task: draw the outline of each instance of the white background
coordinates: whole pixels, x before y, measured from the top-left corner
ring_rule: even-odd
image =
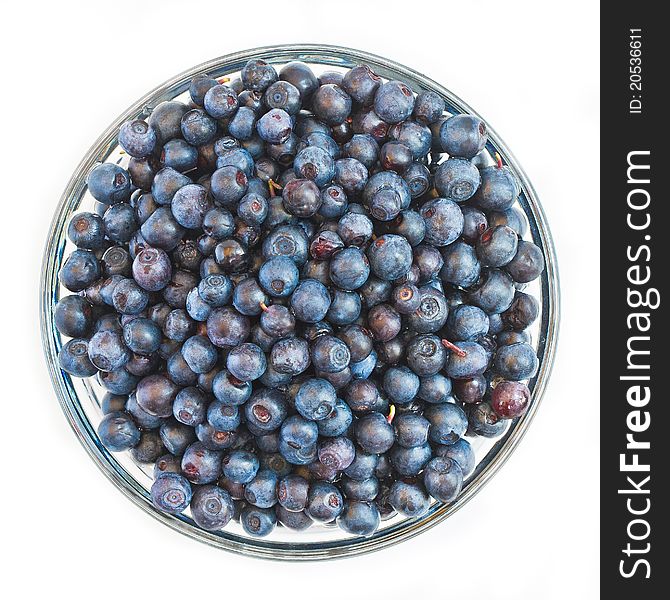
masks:
[[[184,598],[205,593],[220,597],[382,598],[569,599],[596,598],[598,593],[598,311],[599,179],[598,1],[588,0],[547,3],[528,1],[317,2],[120,0],[93,2],[5,2],[0,37],[3,68],[0,211],[2,266],[2,437],[2,547],[0,593],[3,597],[136,598]],[[561,338],[554,374],[533,426],[507,465],[471,503],[443,524],[410,541],[371,556],[317,564],[280,564],[233,556],[191,541],[149,518],[113,488],[83,451],[62,415],[46,373],[38,335],[38,280],[43,245],[53,210],[72,170],[99,133],[135,99],[171,76],[202,61],[243,48],[300,41],[348,45],[388,57],[427,74],[466,100],[491,123],[521,162],[542,199],[557,244],[563,296]]]

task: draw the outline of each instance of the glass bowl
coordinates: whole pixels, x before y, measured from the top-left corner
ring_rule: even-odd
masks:
[[[219,548],[245,555],[283,560],[315,560],[358,555],[381,549],[412,537],[440,523],[468,502],[504,464],[527,430],[538,408],[550,374],[556,348],[559,317],[559,291],[556,261],[551,235],[537,195],[523,171],[505,145],[489,126],[489,144],[480,158],[492,164],[496,151],[516,173],[523,187],[519,202],[529,224],[527,237],[539,245],[545,256],[546,268],[540,279],[527,289],[541,301],[541,315],[531,332],[540,363],[537,375],[529,384],[532,394],[529,410],[522,418],[511,421],[504,435],[496,439],[470,438],[477,460],[476,468],[466,480],[458,500],[447,505],[434,502],[426,516],[410,519],[397,516],[382,523],[378,531],[368,538],[352,536],[334,527],[314,526],[302,533],[278,528],[267,538],[250,538],[236,522],[219,532],[208,532],[197,527],[187,513],[175,516],[159,512],[151,503],[149,493],[152,467],[134,462],[129,453],[111,454],[98,439],[96,428],[102,416],[99,404],[105,391],[95,380],[72,379],[59,368],[57,357],[62,341],[54,323],[53,308],[64,290],[59,286],[58,273],[63,259],[72,249],[66,237],[66,228],[71,216],[79,210],[100,211],[100,207],[86,190],[87,174],[101,161],[128,162],[117,145],[117,131],[124,121],[148,114],[158,103],[184,95],[194,74],[206,72],[217,78],[237,74],[250,58],[261,58],[275,65],[297,60],[310,64],[317,74],[326,70],[344,70],[359,64],[368,64],[383,78],[404,80],[416,91],[433,90],[445,98],[448,113],[477,113],[450,91],[412,69],[368,53],[341,47],[317,45],[287,45],[252,49],[221,57],[184,72],[148,93],[117,118],[92,146],[73,174],[57,206],[46,245],[41,281],[40,310],[43,347],[52,382],[64,413],[83,446],[102,471],[120,491],[151,516],[185,535]]]

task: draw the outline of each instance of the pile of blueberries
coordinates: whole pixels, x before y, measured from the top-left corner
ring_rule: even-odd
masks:
[[[366,65],[316,76],[306,64],[293,61],[279,71],[262,60],[251,60],[234,81],[201,74],[191,81],[189,102],[167,101],[155,107],[146,120],[130,120],[119,129],[118,141],[126,156],[118,163],[101,163],[88,175],[88,189],[101,210],[75,214],[66,233],[75,247],[60,269],[60,282],[69,292],[55,306],[55,325],[69,339],[59,353],[60,368],[74,377],[93,377],[106,389],[98,438],[112,452],[129,450],[136,461],[154,465],[153,503],[173,515],[188,509],[198,527],[216,531],[235,518],[249,535],[266,536],[279,524],[300,531],[315,522],[338,526],[353,535],[370,535],[391,516],[421,517],[432,501],[453,502],[476,462],[466,436],[499,437],[509,420],[525,414],[531,397],[526,382],[536,374],[539,363],[527,331],[540,312],[537,300],[522,290],[545,268],[541,249],[525,239],[526,218],[515,204],[521,190],[514,172],[487,153],[487,127],[477,116],[447,114],[444,100],[432,91],[415,92],[403,81],[384,81]]]

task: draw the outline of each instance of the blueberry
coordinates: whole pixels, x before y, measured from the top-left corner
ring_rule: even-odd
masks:
[[[544,269],[544,258],[541,249],[530,241],[519,240],[516,253],[512,259],[505,267],[507,271],[517,283],[527,283],[536,279],[541,274]]]
[[[233,293],[232,304],[241,314],[249,316],[258,316],[262,311],[261,305],[269,302],[267,294],[262,289],[255,278],[250,277],[243,280],[236,285]]]
[[[277,81],[278,75],[273,66],[261,59],[253,59],[248,61],[241,71],[240,76],[245,89],[251,90],[264,91],[272,84]]]
[[[131,321],[123,326],[123,337],[125,345],[134,352],[143,355],[149,355],[157,351],[160,347],[162,339],[162,333],[160,328],[156,323],[149,319],[145,318],[139,318]]]
[[[248,178],[242,170],[233,165],[219,167],[212,175],[211,180],[211,192],[215,200],[223,206],[230,206],[236,203],[247,193],[248,185]]]
[[[198,229],[202,228],[205,216],[213,206],[207,190],[203,186],[196,184],[190,184],[178,189],[172,200],[171,209],[176,221],[183,227],[190,229]]]
[[[305,340],[294,337],[290,337],[277,341],[272,347],[270,357],[270,366],[279,373],[294,376],[304,372],[310,365],[310,357],[308,344]]]
[[[514,257],[517,252],[518,238],[516,232],[512,229],[504,225],[500,225],[493,228],[489,228],[483,232],[477,241],[476,246],[477,255],[482,266],[495,267],[500,267],[509,263]]]
[[[513,207],[505,211],[489,211],[488,216],[489,225],[492,227],[499,225],[505,225],[511,228],[520,236],[524,236],[528,228],[526,219],[524,214],[518,207]]]
[[[280,479],[278,483],[277,492],[278,501],[281,506],[288,511],[293,512],[301,512],[306,508],[308,495],[309,485],[307,481],[302,477],[295,475],[290,475]]]
[[[435,457],[427,464],[423,474],[423,480],[427,490],[432,497],[441,502],[447,503],[455,500],[460,493],[463,481],[463,473],[458,463],[454,460],[448,457]]]
[[[77,292],[84,290],[96,281],[101,276],[101,267],[99,262],[94,253],[87,250],[77,249],[70,254],[60,269],[59,276],[60,283],[70,291]]]
[[[211,531],[219,530],[223,528],[229,523],[232,518],[234,510],[233,502],[228,492],[214,485],[208,485],[204,486],[200,486],[194,491],[190,504],[191,515],[198,526],[204,529]]]
[[[130,276],[132,269],[132,260],[127,249],[121,246],[110,246],[104,253],[101,260],[101,264],[104,274],[108,276],[119,274],[125,276]]]
[[[517,343],[499,348],[495,356],[495,360],[494,364],[497,371],[503,378],[516,381],[533,378],[537,372],[539,365],[538,359],[533,347],[526,343]]]
[[[249,401],[245,405],[245,413],[248,427],[252,427],[260,434],[268,433],[277,430],[288,414],[288,407],[283,394],[277,390],[265,389],[261,389],[253,394]]]
[[[258,274],[259,284],[270,296],[282,298],[290,296],[297,286],[299,279],[299,273],[294,261],[286,256],[275,256],[266,261],[261,267]]]
[[[319,84],[317,78],[312,71],[309,66],[301,62],[295,61],[289,63],[282,68],[279,74],[280,80],[289,82],[299,90],[301,98],[306,99],[318,89]]]
[[[207,337],[201,335],[197,335],[189,338],[185,341],[181,349],[181,354],[191,370],[196,373],[201,374],[206,373],[212,369],[216,364],[218,357],[217,350]]]
[[[368,182],[369,174],[366,166],[354,158],[342,158],[336,161],[335,160],[333,181],[343,189],[348,196],[357,196],[365,189]]]
[[[98,165],[92,170],[87,179],[88,190],[95,199],[101,203],[109,205],[128,200],[131,192],[131,182],[129,173],[121,167],[112,163],[103,163]]]
[[[290,309],[282,305],[276,304],[269,307],[264,306],[260,321],[260,326],[266,334],[274,338],[282,338],[288,336],[294,332],[296,324],[296,319]]]
[[[417,414],[408,413],[402,414],[396,416],[392,424],[394,429],[397,443],[401,446],[406,448],[410,448],[422,446],[428,442],[428,434],[431,424],[427,419],[422,416]]]
[[[531,395],[530,391],[526,385],[517,381],[501,381],[494,388],[491,395],[491,405],[494,411],[503,419],[512,419],[522,416],[528,409]]]
[[[292,123],[290,115],[285,110],[273,108],[266,113],[257,121],[256,126],[257,131],[261,139],[271,144],[280,144],[285,142],[289,137],[292,132]]]
[[[373,371],[377,363],[377,353],[373,350],[365,359],[350,364],[351,374],[354,379],[367,379]]]
[[[434,375],[440,371],[444,365],[446,358],[446,352],[438,337],[434,335],[417,335],[411,340],[407,346],[407,365],[420,377],[428,377]]]
[[[300,179],[291,180],[284,188],[282,194],[283,204],[286,210],[291,214],[300,217],[310,217],[317,213],[320,207],[322,202],[320,190],[315,182],[308,178]]]
[[[132,279],[124,279],[114,286],[111,296],[113,306],[118,313],[125,315],[137,315],[143,312],[147,307],[149,300],[149,295],[147,291],[142,288]]]
[[[61,297],[54,308],[54,322],[56,327],[60,333],[69,337],[85,337],[90,330],[93,324],[93,313],[91,305],[83,298],[77,295],[70,295]]]
[[[346,212],[339,220],[337,226],[337,233],[345,245],[362,246],[370,239],[373,233],[373,225],[371,220],[364,214],[353,212]]]
[[[198,149],[182,139],[172,139],[163,146],[161,154],[161,166],[170,168],[182,173],[194,170],[197,166],[198,162]]]
[[[380,522],[380,514],[378,509],[374,503],[355,500],[348,500],[341,515],[337,519],[337,525],[349,534],[361,536],[370,536],[378,529]]]
[[[418,309],[407,317],[408,324],[416,333],[432,333],[437,331],[443,327],[448,317],[448,309],[445,297],[442,293],[431,286],[425,286],[419,289],[421,301]]]
[[[329,522],[337,518],[343,510],[344,501],[340,492],[337,487],[330,483],[321,481],[317,481],[310,484],[308,495],[308,503],[306,509],[307,514],[315,521],[324,523]]]
[[[477,117],[469,115],[456,115],[449,118],[441,124],[439,131],[439,138],[442,149],[451,156],[469,159],[472,158],[482,150],[487,142],[487,128],[483,121]]]
[[[167,166],[157,173],[153,181],[151,189],[152,196],[159,205],[169,205],[177,191],[181,188],[192,183],[190,178],[171,167]]]
[[[352,68],[344,74],[341,84],[342,88],[347,92],[356,103],[363,105],[370,105],[374,101],[375,95],[383,80],[366,65],[361,65]]]
[[[411,157],[408,164],[413,160],[417,160],[421,159],[427,155],[431,148],[431,131],[427,126],[411,121],[405,121],[390,128],[388,134],[393,143],[399,143],[408,149]],[[393,169],[400,172],[404,169]]]
[[[521,191],[520,184],[513,172],[506,166],[490,166],[481,170],[481,184],[474,198],[478,207],[485,211],[505,211],[511,208],[514,203],[517,199]]]
[[[255,169],[260,169],[261,161],[256,165],[253,157],[247,149],[236,147],[218,150],[216,165],[217,169],[228,166],[235,167],[243,172],[249,180],[253,178]],[[268,189],[264,186],[264,191]]]
[[[350,466],[354,459],[355,455],[355,448],[353,443],[348,437],[340,436],[335,437],[330,437],[320,442],[318,446],[317,454],[320,462],[326,467],[339,471],[343,470]]]
[[[144,410],[150,414],[160,417],[169,417],[172,413],[172,405],[180,388],[163,375],[156,374],[147,376],[140,381],[137,386],[136,396],[138,405]]]
[[[130,450],[130,454],[136,462],[147,464],[153,464],[160,456],[166,450],[157,431],[143,431],[140,435],[140,440],[136,446]]]
[[[229,303],[232,295],[233,289],[231,281],[226,275],[212,274],[203,278],[198,285],[198,292],[202,300],[214,308],[221,307]]]
[[[260,508],[269,508],[273,506],[277,503],[277,490],[278,478],[276,473],[270,469],[260,469],[257,473],[254,479],[245,485],[245,499],[251,504]]]
[[[184,229],[176,220],[170,209],[166,207],[160,207],[143,223],[140,229],[142,235],[147,244],[152,247],[170,251],[177,247],[184,234]]]
[[[442,250],[443,266],[440,272],[440,277],[445,284],[451,284],[466,288],[470,287],[478,281],[481,269],[480,263],[477,257],[475,250],[469,245],[463,242],[458,241],[451,244]]]
[[[413,162],[403,171],[402,176],[409,188],[410,192],[412,198],[418,198],[427,193],[431,185],[431,176],[430,172],[426,166],[419,162]],[[422,222],[423,228],[420,235],[422,240],[425,233],[425,226]]]
[[[236,112],[238,108],[238,97],[234,90],[227,86],[222,84],[218,84],[208,89],[203,99],[203,105],[208,115],[214,119],[225,119],[233,116]],[[184,137],[188,139],[186,133],[181,126],[184,133]]]
[[[227,404],[217,401],[212,401],[207,409],[206,417],[209,424],[218,431],[235,431],[239,427],[241,420],[239,411],[237,406]]]
[[[404,516],[412,518],[423,516],[427,512],[430,507],[430,498],[424,489],[417,484],[405,482],[401,480],[397,480],[392,485],[389,492],[388,501],[396,511]]]
[[[316,117],[328,125],[337,125],[345,121],[352,109],[352,98],[340,86],[333,84],[326,84],[320,86],[313,95],[312,100],[312,109]]]
[[[370,268],[368,260],[361,250],[355,247],[349,247],[335,254],[330,261],[329,274],[333,283],[344,290],[354,290],[360,288],[367,280],[370,272]]]
[[[345,343],[333,336],[326,335],[318,337],[312,347],[310,355],[312,363],[317,370],[329,373],[335,373],[340,371],[347,367],[350,361],[350,355],[349,350]]]
[[[97,368],[91,361],[88,354],[88,340],[75,338],[70,340],[63,346],[59,352],[58,359],[60,368],[75,377],[89,377],[97,374]]]
[[[78,248],[91,250],[95,250],[104,247],[105,229],[103,220],[98,214],[87,212],[82,212],[73,216],[70,221],[67,230],[67,235],[70,241],[75,244]]]
[[[479,343],[466,341],[464,342],[456,342],[455,347],[459,349],[449,353],[444,371],[450,377],[454,379],[469,379],[477,375],[481,375],[487,368],[489,360],[483,347]]]
[[[338,144],[329,134],[315,131],[302,138],[298,149],[302,150],[308,147],[316,147],[326,152],[332,159],[336,159],[340,157],[340,147]]]
[[[213,310],[207,320],[207,334],[211,342],[216,346],[220,347],[235,346],[245,341],[250,333],[250,323],[248,317],[241,314],[231,307],[221,307]]]
[[[388,280],[395,280],[404,276],[410,269],[412,262],[412,248],[404,237],[392,234],[386,234],[381,236],[370,245],[367,255],[370,262],[370,267],[373,273],[381,279]]]
[[[190,144],[197,146],[203,145],[213,140],[217,131],[217,122],[204,111],[200,109],[192,109],[184,114],[181,121],[181,129],[184,139]]]
[[[517,292],[511,305],[501,316],[505,326],[513,330],[521,331],[527,328],[536,320],[539,315],[539,304],[536,298],[522,292]]]
[[[186,311],[182,309],[174,309],[168,313],[163,324],[163,332],[167,338],[174,340],[178,342],[183,342],[195,333],[195,323],[188,315]]]
[[[405,83],[398,81],[390,81],[383,84],[377,89],[374,99],[374,109],[376,114],[382,119],[388,123],[398,123],[408,118],[412,113],[414,107],[415,99],[412,91]]]
[[[430,440],[435,443],[446,445],[454,443],[464,435],[467,429],[468,423],[468,419],[464,412],[458,405],[446,402],[441,404],[433,404],[425,408],[424,415],[431,425],[429,433]]]
[[[156,133],[161,143],[165,144],[170,141],[181,136],[181,119],[188,109],[186,105],[178,101],[165,101],[157,105],[153,110],[148,120],[149,125]]]
[[[248,266],[250,257],[247,248],[239,241],[235,239],[227,239],[219,242],[214,249],[214,257],[217,267],[209,272],[202,273],[204,277],[208,274],[227,273],[237,273],[245,270]]]
[[[320,187],[329,183],[335,175],[335,162],[329,153],[321,148],[316,146],[308,146],[300,151],[296,156],[294,162],[294,172],[297,177],[313,181],[315,185]],[[311,214],[296,216],[310,216],[318,210],[318,206]],[[320,195],[317,195],[320,201]]]
[[[118,140],[120,145],[126,153],[135,158],[144,158],[151,154],[156,146],[157,142],[157,135],[155,131],[147,122],[137,119],[123,124],[120,128],[118,136]]]
[[[245,532],[250,535],[256,537],[264,537],[270,534],[274,529],[276,525],[276,516],[273,509],[265,509],[252,506],[246,506],[242,511],[240,515],[240,522]]]
[[[276,81],[267,88],[263,96],[263,100],[266,106],[270,109],[279,109],[283,110],[290,115],[294,115],[299,112],[301,105],[300,91],[293,85],[286,81]]]
[[[462,234],[464,221],[462,212],[456,203],[446,198],[438,198],[429,201],[422,206],[420,213],[424,220],[426,225],[426,230],[425,241],[435,246],[447,246],[456,240]]]
[[[275,506],[277,520],[286,528],[297,531],[302,531],[310,527],[313,523],[312,519],[304,511],[294,512],[289,511],[282,506]]]
[[[352,324],[342,329],[338,332],[338,336],[347,346],[350,352],[350,361],[357,362],[366,358],[372,350],[373,346],[372,339],[368,332],[361,326],[357,324]]]
[[[413,371],[406,367],[402,366],[400,367],[391,367],[384,373],[383,384],[384,390],[388,396],[390,401],[401,404],[405,404],[413,400],[418,391],[420,382],[418,377]]]
[[[475,465],[475,455],[469,442],[464,439],[460,439],[452,445],[441,445],[437,447],[435,452],[437,456],[449,458],[457,463],[461,469],[463,478],[467,477],[473,472]]]
[[[447,323],[447,327],[450,338],[456,341],[474,341],[487,334],[489,327],[489,319],[486,313],[478,307],[467,305],[461,305],[450,313]]]
[[[496,269],[489,269],[484,271],[478,284],[469,291],[468,298],[469,302],[490,314],[497,314],[506,311],[511,305],[513,301],[515,292],[513,282],[511,278],[506,272]]]
[[[291,297],[291,306],[297,319],[309,323],[315,323],[322,320],[326,315],[330,306],[331,302],[330,296],[325,286],[316,280],[310,279],[305,279],[296,288]]]
[[[437,404],[447,402],[451,397],[452,387],[451,380],[438,373],[421,377],[420,387],[417,396],[426,402]]]
[[[409,186],[402,177],[393,171],[386,171],[377,172],[367,181],[363,193],[363,199],[374,218],[380,221],[391,221],[403,210],[408,208],[411,201],[411,192]]]
[[[170,473],[181,474],[181,461],[179,457],[169,454],[164,454],[156,460],[153,473],[154,479],[157,479],[162,473]]]
[[[404,447],[396,444],[389,453],[389,457],[396,473],[402,477],[415,477],[420,473],[431,458],[432,452],[430,445],[427,443],[421,445],[410,447]]]
[[[383,415],[377,412],[372,412],[359,418],[354,425],[354,433],[356,441],[365,452],[379,454],[386,452],[391,448],[394,442],[394,432],[392,426],[388,423]]]
[[[368,169],[372,168],[377,163],[379,152],[379,145],[372,135],[365,133],[356,133],[344,146],[343,151],[345,157],[355,159]]]
[[[280,431],[280,450],[283,446],[287,446],[295,450],[310,448],[316,444],[319,434],[317,426],[315,422],[306,419],[298,415],[293,415],[285,420],[282,425]]]
[[[315,378],[306,380],[300,387],[295,398],[295,407],[299,414],[309,420],[319,420],[324,419],[329,416],[336,406],[337,399],[335,390],[331,384],[324,379]]]
[[[154,482],[151,488],[151,498],[154,505],[161,510],[173,514],[178,514],[184,511],[188,506],[192,497],[192,489],[187,479],[178,474],[168,472],[160,475]]]
[[[477,190],[481,181],[481,177],[477,168],[468,159],[455,158],[452,158],[439,165],[435,173],[435,187],[437,191],[442,197],[458,202],[463,202],[471,198]]]
[[[425,125],[429,125],[436,122],[443,114],[446,108],[445,101],[436,92],[430,91],[422,91],[416,96],[413,114],[415,120]]]
[[[222,466],[223,475],[236,483],[246,484],[253,480],[259,469],[259,463],[258,458],[249,452],[241,450],[235,450],[223,457]]]
[[[487,217],[483,212],[476,208],[468,205],[465,205],[461,207],[464,219],[464,223],[462,237],[467,244],[474,245],[479,238],[479,237],[488,227],[489,223]]]
[[[207,74],[203,73],[195,76],[192,80],[189,87],[189,94],[194,104],[199,106],[203,106],[204,97],[210,88],[218,85],[218,81]]]
[[[346,403],[338,399],[334,410],[324,419],[317,421],[318,431],[321,436],[332,437],[343,435],[347,432],[353,420],[352,411]]]
[[[227,369],[234,377],[242,381],[252,381],[258,379],[264,372],[267,366],[266,357],[262,350],[254,344],[248,343],[244,343],[232,349],[228,355],[227,360]]]

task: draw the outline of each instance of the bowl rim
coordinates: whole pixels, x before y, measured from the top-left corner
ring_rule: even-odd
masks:
[[[57,357],[61,339],[53,324],[53,308],[58,297],[58,270],[65,248],[65,224],[71,210],[75,209],[86,186],[86,177],[95,164],[106,159],[116,145],[117,130],[124,121],[150,112],[157,103],[171,99],[184,90],[194,75],[205,72],[217,77],[240,70],[249,59],[258,58],[277,64],[298,60],[318,65],[347,67],[364,62],[384,77],[401,77],[418,88],[436,90],[447,102],[448,108],[479,116],[470,106],[442,85],[408,67],[371,53],[341,46],[314,44],[287,44],[247,49],[210,60],[186,70],[151,90],[117,117],[88,150],[73,173],[59,201],[50,227],[43,260],[40,282],[40,325],[43,349],[53,387],[70,426],[99,469],[127,497],[148,514],[190,538],[243,555],[289,561],[310,561],[354,556],[376,551],[413,537],[433,527],[461,508],[481,490],[507,461],[529,428],[542,400],[553,366],[557,347],[560,316],[560,293],[556,252],[546,218],[536,192],[521,166],[502,140],[488,124],[489,143],[518,175],[522,188],[520,201],[528,219],[533,239],[540,242],[546,265],[541,281],[542,312],[538,345],[539,371],[531,382],[532,402],[524,418],[516,419],[488,453],[492,458],[479,464],[480,472],[463,490],[456,502],[446,505],[434,504],[428,514],[416,519],[406,519],[367,538],[346,538],[338,541],[294,543],[242,537],[224,532],[211,533],[194,527],[185,516],[163,514],[152,505],[144,488],[122,468],[100,442],[82,407],[69,377],[59,369]]]

